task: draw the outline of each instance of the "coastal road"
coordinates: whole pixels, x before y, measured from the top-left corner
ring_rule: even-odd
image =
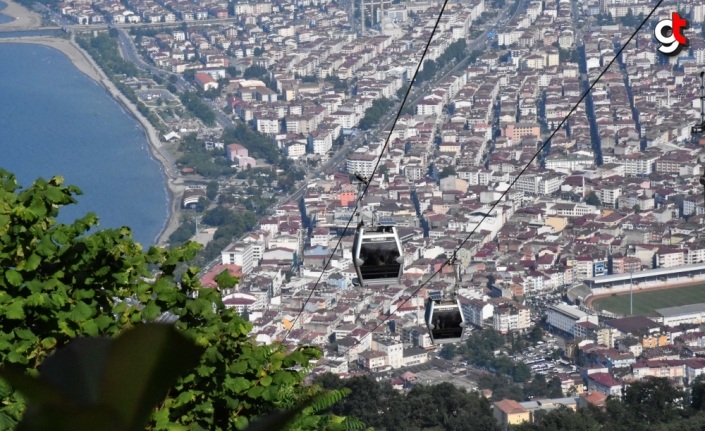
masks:
[[[120,50],[123,58],[131,62],[141,69],[157,75],[177,76],[178,80],[175,84],[178,90],[184,91],[189,88],[189,83],[179,74],[168,72],[145,61],[139,53],[132,39],[124,29],[112,25],[109,27],[118,30],[118,41]]]
[[[141,69],[157,75],[170,77],[174,76],[178,77],[175,83],[177,90],[183,93],[191,90],[191,85],[180,74],[168,72],[145,61],[139,53],[134,42],[127,32],[122,28],[110,26],[118,31],[118,39],[120,51],[125,59],[131,62]],[[216,118],[216,122],[221,128],[232,127],[235,125],[231,117],[223,112],[213,101],[205,100],[214,113]]]

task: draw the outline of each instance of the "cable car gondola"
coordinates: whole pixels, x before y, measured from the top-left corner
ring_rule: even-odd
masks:
[[[358,278],[358,284],[363,287],[373,285],[385,285],[399,283],[403,272],[403,261],[402,248],[395,226],[381,226],[367,229],[362,223],[356,230],[353,248],[353,262]]]
[[[458,342],[462,340],[465,324],[464,318],[459,300],[454,300],[432,299],[429,298],[426,304],[425,318],[431,339],[432,344],[441,344]]]

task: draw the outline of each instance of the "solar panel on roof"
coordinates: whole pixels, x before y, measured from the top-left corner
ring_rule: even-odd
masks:
[[[442,298],[442,292],[440,291],[430,291],[428,294],[430,299],[437,300],[443,299]]]
[[[395,223],[394,219],[390,217],[379,217],[378,222],[380,225],[384,225],[389,226],[396,224]]]

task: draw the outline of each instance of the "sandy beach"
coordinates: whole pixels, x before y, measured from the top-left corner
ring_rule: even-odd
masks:
[[[128,99],[119,91],[88,54],[84,51],[72,40],[47,37],[16,38],[0,39],[0,43],[5,42],[10,43],[28,43],[45,45],[58,50],[65,54],[77,68],[91,78],[103,85],[107,92],[126,108],[138,121],[146,132],[150,146],[150,151],[155,159],[160,162],[167,177],[167,185],[170,197],[170,204],[169,216],[159,237],[157,243],[163,245],[171,233],[178,228],[180,221],[180,199],[185,188],[182,178],[169,161],[169,157],[165,156],[166,149],[156,130]]]
[[[40,28],[42,20],[40,15],[31,11],[19,4],[9,0],[1,0],[8,6],[0,10],[0,13],[15,18],[14,21],[2,24],[0,24],[0,30],[26,30]]]

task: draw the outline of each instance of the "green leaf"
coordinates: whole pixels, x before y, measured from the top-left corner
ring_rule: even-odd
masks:
[[[30,307],[41,307],[46,305],[49,298],[47,294],[43,292],[39,293],[34,293],[27,297],[26,301],[26,305]]]
[[[281,370],[276,372],[273,377],[274,383],[287,386],[295,382],[296,378],[292,376],[290,372],[286,370]]]
[[[124,301],[119,301],[113,308],[113,313],[123,313],[127,310],[128,306],[128,304]]]
[[[142,317],[148,321],[152,321],[156,319],[161,314],[161,310],[157,304],[153,301],[149,301],[143,309],[142,312]]]
[[[201,298],[196,299],[188,302],[186,308],[194,314],[198,315],[202,315],[206,314],[210,310],[212,310],[212,303]]]
[[[256,420],[248,429],[247,431],[260,431],[279,430],[286,429],[296,417],[300,413],[307,407],[310,402],[305,402],[293,409],[282,411],[276,411]]]
[[[15,429],[17,424],[17,421],[11,417],[8,413],[1,411],[0,412],[0,429],[5,430]]]
[[[226,377],[224,384],[226,388],[236,394],[242,393],[248,388],[250,387],[250,381],[242,377],[238,377],[234,378]]]
[[[251,398],[259,398],[264,390],[264,387],[260,386],[254,386],[248,390],[247,395]]]
[[[73,297],[78,300],[89,299],[94,297],[95,295],[96,290],[94,289],[75,289],[74,292]]]
[[[263,377],[260,383],[263,387],[265,387],[269,386],[272,382],[272,377],[269,375],[267,375]]]
[[[109,406],[116,410],[123,422],[130,429],[143,428],[151,410],[165,395],[168,389],[176,383],[178,377],[198,362],[201,352],[192,342],[182,335],[172,325],[146,324],[126,332],[116,339],[107,362],[101,390],[101,399]],[[137,356],[134,352],[141,352]]]
[[[23,280],[22,275],[17,271],[13,269],[8,269],[5,273],[5,275],[7,282],[11,285],[16,287],[21,285]]]
[[[98,335],[99,331],[98,326],[94,320],[88,320],[80,324],[83,331],[86,335],[91,336],[93,337]]]
[[[38,267],[41,262],[41,257],[36,254],[32,253],[26,261],[24,266],[24,270],[27,271],[34,271]]]
[[[249,424],[249,419],[248,421],[247,417],[242,416],[238,416],[235,420],[235,425],[238,430],[242,430],[246,428]]]
[[[77,301],[74,307],[69,316],[69,319],[76,322],[82,322],[90,318],[93,313],[93,309],[85,303],[81,301]]]
[[[178,395],[176,399],[176,401],[175,405],[177,406],[181,406],[192,401],[194,398],[194,394],[190,391],[185,391]]]
[[[31,330],[22,328],[18,328],[14,330],[14,332],[18,338],[24,340],[32,341],[37,339],[37,337]]]
[[[16,350],[15,351],[11,351],[7,354],[6,359],[7,362],[17,364],[26,364],[28,361],[27,357],[23,354]]]
[[[247,362],[243,361],[239,361],[235,362],[229,366],[228,371],[232,374],[243,374],[247,370],[248,366]]]
[[[54,187],[49,187],[46,191],[46,196],[52,203],[57,204],[64,203],[67,197],[67,196],[60,188]]]
[[[23,302],[19,299],[5,306],[2,313],[6,319],[11,320],[21,320],[25,318],[25,315],[23,307]]]
[[[56,338],[52,337],[47,337],[49,338],[44,338],[41,342],[42,347],[45,349],[51,349],[56,346],[57,342]]]

